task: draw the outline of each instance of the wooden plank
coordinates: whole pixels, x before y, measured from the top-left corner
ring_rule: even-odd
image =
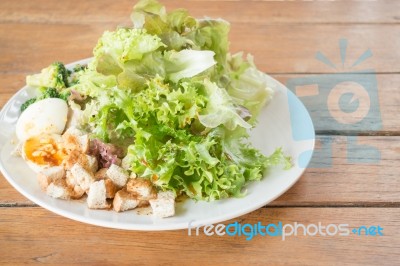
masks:
[[[328,75],[320,74],[298,75],[273,75],[273,77],[289,87],[303,102],[311,115],[316,131],[322,134],[347,134],[352,135],[363,134],[374,135],[378,134],[382,135],[386,134],[391,135],[400,133],[400,119],[397,118],[400,111],[400,75],[386,74],[348,74],[340,74]],[[355,109],[351,111],[351,118],[358,116],[360,121],[351,122],[347,125],[343,124],[349,115],[345,110],[339,111],[335,104],[338,103],[330,100],[330,93],[334,94],[342,88],[345,88],[346,84],[356,92],[355,96],[360,98],[360,101]],[[362,97],[363,93],[367,93],[370,104],[365,104],[359,103],[367,100]],[[316,88],[318,95],[308,94],[306,90],[312,90]],[[350,107],[351,103],[342,107],[343,108]],[[357,93],[356,89],[362,90]],[[310,84],[306,86],[302,83]]]
[[[233,23],[230,37],[231,43],[231,52],[243,51],[254,54],[256,63],[263,72],[270,73],[336,73],[344,71],[364,71],[383,73],[400,73],[400,59],[399,40],[400,28],[396,25],[270,25]],[[114,30],[116,23],[106,23],[102,24],[90,23],[82,25],[38,24],[0,24],[0,73],[19,72],[35,72],[52,62],[56,60],[70,62],[91,56],[92,50],[101,34],[106,30]],[[348,39],[347,57],[343,69],[342,66],[338,41],[342,38]],[[313,58],[319,50],[337,67],[337,70]],[[354,67],[350,67],[369,48],[374,56]]]
[[[5,74],[0,74],[0,111],[3,107],[14,94],[25,85],[25,75],[21,73],[15,74],[7,74],[3,73]]]
[[[156,265],[184,264],[197,265],[316,265],[396,265],[400,259],[400,236],[398,228],[400,213],[397,208],[275,208],[261,209],[252,213],[227,222],[225,224],[237,221],[242,224],[260,222],[264,225],[272,223],[293,224],[297,222],[305,225],[322,223],[322,225],[335,224],[348,224],[350,229],[362,226],[381,226],[383,236],[370,236],[350,234],[349,236],[305,236],[299,231],[299,235],[288,237],[283,241],[281,237],[257,236],[247,242],[245,236],[207,236],[201,231],[197,237],[194,230],[190,237],[187,230],[160,232],[143,232],[118,230],[97,227],[76,222],[59,216],[42,209],[30,208],[0,208],[0,264],[15,265],[30,263],[38,263],[77,265],[87,264],[104,265]]]
[[[36,25],[0,24],[0,73],[13,73],[17,72],[30,73],[35,73],[55,61],[72,62],[92,56],[92,50],[97,43],[97,39],[106,29],[110,30],[115,28],[115,26],[99,25],[74,26],[68,25]]]
[[[393,1],[349,1],[345,2],[339,1],[312,1],[308,2],[298,1],[228,1],[224,0],[212,1],[212,5],[208,0],[193,1],[163,0],[162,2],[170,10],[177,8],[187,8],[193,16],[198,17],[208,16],[213,17],[221,17],[233,22],[244,23],[250,23],[254,22],[262,24],[291,23],[368,23],[400,23],[400,3]],[[47,23],[78,24],[83,22],[92,23],[102,23],[106,22],[120,23],[121,19],[127,22],[132,8],[136,1],[125,0],[116,2],[110,2],[105,0],[97,1],[82,1],[74,0],[66,2],[61,5],[56,1],[49,1],[43,0],[32,2],[24,2],[8,0],[3,0],[0,4],[0,22],[34,23]]]
[[[11,186],[1,173],[0,174],[0,206],[12,206],[21,205],[25,206],[26,205],[33,206],[36,205],[26,198],[15,189]]]
[[[376,206],[400,206],[400,180],[397,175],[400,170],[400,137],[358,137],[355,143],[367,146],[357,147],[345,136],[318,136],[317,147],[310,167],[293,187],[278,199],[268,205],[273,206],[313,206],[317,205],[328,206],[357,205]],[[26,199],[11,187],[4,178],[0,177],[0,205],[24,205],[30,203]]]
[[[302,205],[300,206],[321,205],[367,205],[372,206],[376,204],[380,205],[391,204],[399,206],[400,181],[398,178],[398,173],[400,154],[400,137],[356,137],[355,141],[346,136],[319,136],[316,143],[316,149],[310,166],[299,181],[290,190],[271,204],[279,206]]]
[[[276,25],[271,26],[242,24],[232,24],[231,39],[231,48],[233,52],[242,50],[254,55],[256,63],[263,72],[270,73],[338,73],[350,71],[368,71],[382,73],[399,73],[400,67],[397,63],[400,57],[400,52],[397,48],[400,44],[400,39],[393,36],[400,33],[400,28],[395,25]],[[344,65],[342,68],[339,45],[340,38],[349,41]],[[336,67],[336,69],[315,59],[317,52],[324,54]],[[374,56],[354,67],[351,66],[369,49]],[[388,41],[383,45],[381,40]]]

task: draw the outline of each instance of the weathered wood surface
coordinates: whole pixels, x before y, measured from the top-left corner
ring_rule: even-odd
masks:
[[[209,264],[310,265],[320,264],[331,265],[395,265],[399,262],[400,188],[399,174],[400,162],[400,123],[398,117],[400,109],[400,1],[213,1],[187,1],[170,0],[164,1],[169,9],[180,7],[187,8],[195,16],[221,17],[231,22],[231,50],[253,53],[261,70],[272,75],[285,85],[300,78],[318,82],[323,74],[342,75],[349,72],[362,71],[361,79],[371,86],[376,78],[382,127],[372,130],[368,123],[342,130],[327,120],[327,113],[321,113],[319,107],[309,106],[317,131],[317,149],[310,168],[290,190],[266,207],[236,219],[244,223],[264,222],[347,223],[352,226],[381,225],[385,233],[384,237],[312,237],[296,236],[285,241],[275,238],[257,237],[248,242],[242,237],[188,237],[186,230],[167,232],[130,232],[96,227],[69,220],[36,206],[21,195],[0,175],[0,264],[15,265],[28,263],[117,265],[124,264],[172,264],[195,263],[201,265]],[[53,1],[49,0],[23,1],[1,0],[0,5],[0,108],[24,84],[25,76],[38,71],[55,60],[70,62],[91,56],[92,49],[103,30],[112,30],[119,25],[128,25],[133,1]],[[342,65],[339,47],[340,38],[348,41],[346,62]],[[337,68],[333,68],[315,59],[316,52],[322,52]],[[350,66],[369,48],[372,56],[354,68]],[[355,136],[358,144],[367,145],[360,149],[351,145],[349,135]]]
[[[338,40],[344,38],[348,40],[348,49],[344,70],[358,71],[365,70],[381,73],[400,73],[400,51],[396,48],[400,46],[399,34],[400,30],[398,26],[390,24],[343,25],[321,24],[310,25],[298,24],[290,24],[264,25],[245,23],[231,23],[231,52],[243,51],[253,54],[260,69],[268,73],[330,73],[342,70]],[[29,24],[12,22],[12,23],[0,23],[0,48],[4,54],[0,59],[1,72],[34,72],[39,70],[55,60],[70,62],[85,58],[90,57],[93,48],[104,30],[112,30],[116,28],[116,23],[88,24]],[[328,66],[315,59],[315,54],[320,51],[336,65],[337,69]],[[369,48],[372,52],[373,56],[357,66],[351,68],[352,64]]]
[[[382,226],[384,236],[370,236],[349,234],[349,236],[305,236],[301,235],[288,237],[283,241],[281,237],[262,236],[258,235],[248,242],[244,236],[207,236],[200,231],[199,236],[195,236],[195,230],[190,237],[187,230],[156,232],[144,232],[126,231],[96,227],[69,220],[37,207],[26,208],[0,208],[0,264],[11,265],[42,263],[54,265],[80,265],[84,264],[101,265],[247,265],[397,265],[400,258],[400,236],[398,228],[400,221],[400,213],[398,208],[264,208],[225,223],[226,224],[237,221],[243,224],[253,224],[260,221],[264,225],[272,223],[293,224],[297,222],[306,225],[320,223],[325,226],[329,224],[348,224],[350,229],[362,226]]]

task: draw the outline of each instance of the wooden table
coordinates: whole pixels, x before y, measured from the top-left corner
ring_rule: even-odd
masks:
[[[231,22],[231,51],[243,50],[254,54],[258,67],[284,83],[295,78],[341,72],[314,59],[319,50],[334,63],[340,66],[339,39],[348,39],[347,58],[352,63],[369,47],[373,55],[354,70],[370,69],[362,78],[377,78],[382,128],[373,131],[369,126],[355,126],[347,130],[339,130],[323,118],[315,120],[319,153],[312,160],[319,167],[307,169],[301,180],[282,196],[265,207],[229,222],[253,223],[259,221],[266,223],[298,223],[348,224],[352,227],[379,225],[384,228],[382,236],[293,236],[284,241],[279,238],[258,236],[249,242],[243,237],[189,236],[186,230],[162,232],[142,232],[107,229],[76,222],[54,214],[30,202],[9,185],[4,178],[0,177],[0,264],[46,263],[53,264],[91,264],[95,265],[122,264],[227,264],[272,264],[314,265],[319,264],[377,264],[394,265],[400,263],[400,117],[400,1],[297,2],[241,1],[183,1],[164,1],[168,8],[185,7],[195,16],[221,17]],[[104,30],[112,30],[118,25],[129,25],[129,17],[133,1],[53,1],[47,0],[29,1],[1,0],[0,5],[0,108],[23,85],[26,75],[37,71],[56,60],[70,62],[91,56],[92,48]],[[350,152],[348,135],[356,136],[357,143],[374,146],[380,151],[380,160],[373,162],[353,162],[348,158],[363,158],[368,155],[362,150]],[[317,162],[333,158],[331,167],[321,167]],[[331,150],[324,143],[331,143]]]

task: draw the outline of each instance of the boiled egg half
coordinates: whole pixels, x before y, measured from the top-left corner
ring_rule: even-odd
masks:
[[[44,134],[62,134],[65,128],[67,120],[68,110],[68,105],[64,100],[56,98],[48,98],[36,102],[31,105],[22,113],[17,122],[16,127],[16,133],[19,140],[23,142],[32,137],[38,136]]]
[[[63,162],[66,155],[66,152],[63,146],[63,139],[61,135],[53,134],[44,134],[35,136],[28,139],[23,143],[22,150],[22,156],[26,161],[31,169],[36,172],[39,172],[44,169],[55,166],[60,166]]]

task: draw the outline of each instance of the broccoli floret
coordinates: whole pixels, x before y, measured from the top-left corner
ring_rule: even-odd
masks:
[[[41,73],[27,76],[26,81],[27,85],[39,88],[43,87],[48,88],[55,88],[58,90],[69,87],[68,80],[68,72],[63,63],[59,62],[55,62],[46,68],[42,69]]]
[[[38,100],[49,98],[58,98],[68,101],[68,97],[70,96],[70,92],[68,91],[61,91],[61,92],[54,88],[43,88],[39,91],[41,91],[41,93],[39,97],[38,96]]]
[[[82,65],[76,64],[78,65],[75,65],[72,72],[69,77],[69,85],[72,86],[73,86],[79,83],[79,79],[80,77],[84,72],[87,68],[87,65]]]
[[[57,89],[53,88],[40,88],[39,91],[39,96],[28,100],[20,107],[22,113],[29,105],[30,105],[38,101],[49,98],[59,98],[67,102],[69,97],[71,93],[69,91],[65,91],[59,92]]]
[[[26,101],[26,102],[22,104],[20,108],[21,112],[25,111],[28,107],[29,106],[37,101],[37,98],[33,98]]]
[[[73,72],[77,72],[82,71],[87,69],[87,65],[82,65],[78,64],[74,66],[73,71]]]
[[[41,94],[38,100],[49,98],[60,98],[60,94],[57,89],[53,88],[42,88],[41,90],[40,88]]]
[[[65,100],[67,103],[68,101],[68,99],[71,94],[71,92],[69,91],[64,91],[59,94],[59,98]]]

